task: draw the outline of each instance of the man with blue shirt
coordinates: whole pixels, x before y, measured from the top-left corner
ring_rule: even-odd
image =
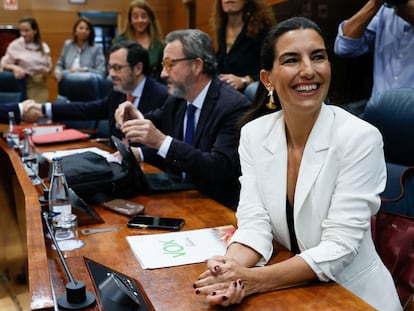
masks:
[[[409,0],[404,4],[400,4],[394,7],[389,7],[396,0],[387,2],[382,0],[369,0],[356,14],[349,19],[344,21],[339,25],[338,32],[335,42],[334,51],[336,55],[350,57],[356,57],[373,51],[374,62],[373,83],[371,97],[380,93],[385,90],[399,88],[414,88],[414,0]]]

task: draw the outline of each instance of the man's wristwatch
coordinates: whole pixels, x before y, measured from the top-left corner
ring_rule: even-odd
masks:
[[[247,76],[241,77],[241,82],[242,80],[243,86],[244,88],[248,86],[249,84],[253,82],[253,80],[249,75],[245,75]]]

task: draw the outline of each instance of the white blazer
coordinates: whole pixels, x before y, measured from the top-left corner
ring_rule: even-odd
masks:
[[[386,173],[382,137],[378,130],[368,123],[350,114],[341,108],[323,104],[319,115],[312,130],[305,148],[298,176],[294,200],[294,217],[295,231],[301,252],[300,256],[306,261],[322,281],[334,280],[380,310],[402,310],[391,275],[381,261],[375,250],[371,235],[370,218],[379,211],[380,203],[379,195],[385,187]],[[231,241],[248,245],[262,255],[264,259],[258,264],[263,264],[269,260],[273,252],[272,243],[273,238],[290,249],[290,240],[286,217],[287,177],[287,145],[283,112],[279,111],[254,120],[242,127],[239,150],[242,172],[240,202],[237,210],[238,228]]]

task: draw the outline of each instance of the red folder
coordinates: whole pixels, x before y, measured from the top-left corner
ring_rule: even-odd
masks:
[[[59,132],[45,134],[33,135],[33,142],[36,144],[47,144],[56,143],[69,142],[79,140],[84,140],[89,139],[89,135],[78,130],[74,129],[65,129]]]
[[[65,127],[65,125],[61,124],[38,124],[40,125],[34,124],[21,124],[16,126],[17,133],[18,133],[20,138],[23,139],[24,137],[23,130],[26,128],[31,128],[33,132],[33,135],[37,135],[49,133],[54,133],[62,131]]]

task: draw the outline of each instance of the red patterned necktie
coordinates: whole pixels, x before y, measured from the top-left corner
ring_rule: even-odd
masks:
[[[131,95],[127,95],[127,101],[131,102],[133,105],[136,98],[136,96]]]

